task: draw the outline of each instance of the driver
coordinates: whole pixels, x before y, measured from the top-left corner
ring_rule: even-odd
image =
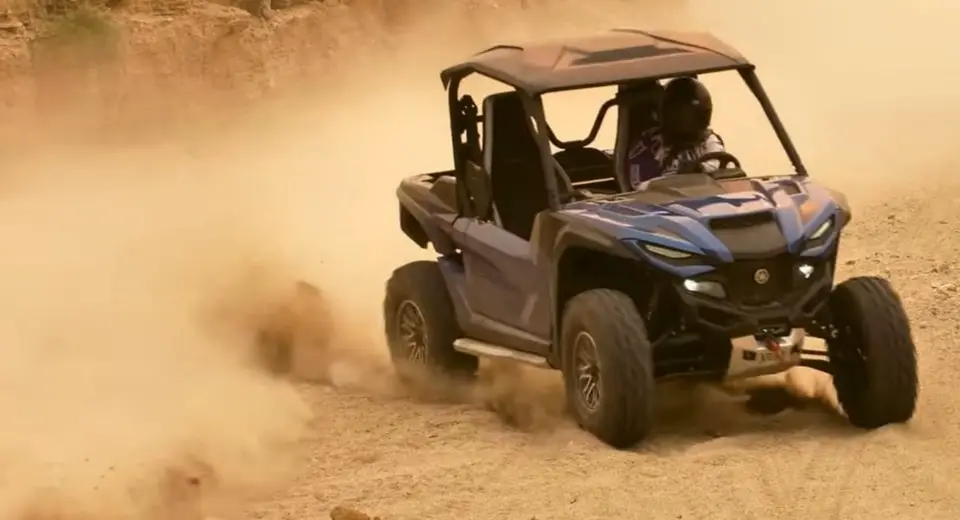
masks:
[[[628,160],[630,184],[636,190],[642,182],[664,175],[676,173],[682,163],[695,160],[708,153],[725,151],[722,139],[710,129],[712,113],[712,101],[709,91],[702,83],[691,77],[679,77],[666,84],[660,108],[660,125],[643,132],[629,150]],[[716,171],[719,167],[719,161],[712,160],[703,163],[701,171],[706,172]]]

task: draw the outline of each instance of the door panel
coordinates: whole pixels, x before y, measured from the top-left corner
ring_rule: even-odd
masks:
[[[463,257],[467,280],[466,289],[468,301],[473,311],[485,317],[541,338],[549,338],[549,307],[546,297],[545,286],[539,276],[536,259],[530,243],[492,223],[473,219],[459,219],[458,224],[463,223]]]

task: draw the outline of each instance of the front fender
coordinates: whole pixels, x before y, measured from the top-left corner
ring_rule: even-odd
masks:
[[[561,265],[568,253],[573,250],[581,251],[585,250],[594,252],[599,255],[604,255],[630,261],[638,260],[637,255],[633,252],[621,241],[596,229],[568,226],[558,233],[551,249],[552,253],[550,265],[550,294],[553,307],[551,328],[553,332],[553,344],[557,345],[559,338],[559,330],[562,313],[563,300],[560,294],[559,288],[562,282],[561,278],[562,272]]]

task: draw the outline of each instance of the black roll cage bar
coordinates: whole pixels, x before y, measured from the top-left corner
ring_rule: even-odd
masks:
[[[558,210],[561,205],[550,147],[551,143],[561,149],[566,150],[586,147],[595,140],[609,109],[621,101],[620,93],[601,105],[592,127],[586,138],[572,141],[560,141],[546,121],[541,93],[532,94],[514,86],[520,97],[527,115],[527,122],[538,143],[547,191],[550,210]],[[475,73],[499,81],[495,78],[473,68],[450,79],[447,90],[455,174],[457,178],[457,188],[458,210],[465,216],[470,217],[469,195],[463,174],[467,160],[463,138],[465,134],[468,140],[478,139],[477,125],[479,118],[476,105],[469,96],[460,97],[459,88],[463,79]],[[740,66],[694,71],[679,75],[675,74],[661,77],[649,77],[632,79],[628,83],[639,81],[658,81],[680,76],[697,75],[736,70],[754,95],[775,132],[797,175],[807,177],[808,173],[787,131],[762,85],[753,65]],[[576,90],[612,86],[617,84],[582,85],[568,90]]]
[[[621,95],[619,92],[615,97],[608,100],[601,105],[594,122],[587,136],[581,140],[565,141],[561,142],[547,122],[546,126],[549,140],[554,145],[562,150],[566,150],[582,148],[590,145],[595,140],[604,121],[608,110],[621,102]]]
[[[610,99],[603,103],[587,136],[581,140],[561,141],[547,122],[548,138],[550,143],[562,150],[567,150],[583,148],[590,145],[596,138],[609,110],[621,102],[621,95],[619,92],[616,97]],[[469,95],[461,96],[458,103],[460,115],[467,121],[481,122],[483,115],[478,113],[475,102]],[[467,135],[468,140],[479,139],[479,134],[473,126],[466,126],[464,131]]]

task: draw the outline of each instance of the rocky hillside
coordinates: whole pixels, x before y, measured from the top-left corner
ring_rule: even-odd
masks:
[[[242,0],[215,2],[200,0],[0,0],[0,135],[17,134],[25,122],[78,120],[112,126],[135,119],[155,121],[157,116],[234,105],[310,79],[329,83],[331,70],[340,72],[368,46],[390,46],[413,21],[419,11],[459,10],[466,19],[475,10],[524,9],[536,0],[465,1],[459,2],[392,0],[274,0],[269,10]],[[349,45],[350,53],[337,52]]]

